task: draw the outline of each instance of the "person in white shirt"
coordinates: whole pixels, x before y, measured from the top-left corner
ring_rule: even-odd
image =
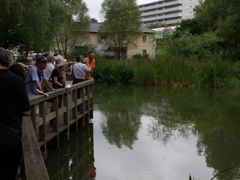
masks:
[[[45,70],[47,80],[49,80],[49,82],[52,82],[52,77],[51,79],[52,72],[55,66],[55,60],[54,56],[50,55],[48,55],[47,58],[48,59],[47,66]]]
[[[92,70],[88,67],[88,63],[86,60],[84,63],[84,59],[82,55],[80,55],[76,57],[76,62],[75,64],[71,66],[71,77],[73,80],[73,84],[80,83],[78,82],[83,82],[85,79],[85,74],[86,72],[90,72]]]

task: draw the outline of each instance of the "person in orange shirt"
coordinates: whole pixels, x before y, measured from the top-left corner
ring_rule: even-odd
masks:
[[[85,73],[85,79],[93,79],[93,77],[91,77],[91,76],[93,72],[95,67],[95,63],[94,54],[93,52],[89,52],[88,57],[85,59],[88,61],[89,67],[91,70],[88,74],[88,72]]]

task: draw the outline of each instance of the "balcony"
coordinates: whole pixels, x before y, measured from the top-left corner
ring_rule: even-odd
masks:
[[[141,19],[143,23],[145,23],[149,21],[153,21],[164,20],[170,18],[177,18],[182,17],[182,13],[177,13],[173,14],[160,16],[158,16],[147,18],[143,18]]]
[[[165,9],[153,11],[152,12],[142,13],[141,15],[142,19],[144,16],[155,15],[168,12],[177,11],[181,11],[182,9],[182,7],[180,6],[178,7],[176,7]]]
[[[181,5],[182,4],[182,0],[176,0],[176,1],[165,3],[164,2],[161,4],[157,4],[152,6],[144,7],[139,8],[140,12],[141,11],[149,10],[154,9],[152,10],[156,9],[168,6],[177,5]]]

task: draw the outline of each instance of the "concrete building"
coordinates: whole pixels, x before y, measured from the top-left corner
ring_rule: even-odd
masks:
[[[143,55],[147,53],[148,54],[150,58],[155,58],[155,48],[156,44],[154,35],[154,31],[143,26],[142,26],[141,30],[142,28],[143,35],[136,39],[133,46],[130,43],[129,47],[123,47],[127,49],[126,50],[124,58],[126,58],[131,59],[134,54],[139,54]],[[112,49],[112,43],[108,40],[103,39],[99,39],[98,33],[99,31],[100,23],[91,23],[90,28],[90,32],[89,37],[82,42],[78,44],[77,45],[76,47],[80,49],[81,47],[86,46],[93,46],[98,54],[105,57],[112,57],[115,55],[113,50]]]
[[[154,2],[145,4],[139,6],[140,10],[142,13],[141,18],[144,24],[149,25],[147,24],[155,23],[168,24],[177,23],[181,21],[183,19],[190,19],[194,17],[194,13],[193,11],[194,7],[204,0],[159,0]]]

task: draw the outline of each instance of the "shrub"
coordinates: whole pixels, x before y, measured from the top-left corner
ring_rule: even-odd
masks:
[[[140,60],[142,57],[143,56],[139,53],[137,53],[133,55],[132,58],[135,59]]]

